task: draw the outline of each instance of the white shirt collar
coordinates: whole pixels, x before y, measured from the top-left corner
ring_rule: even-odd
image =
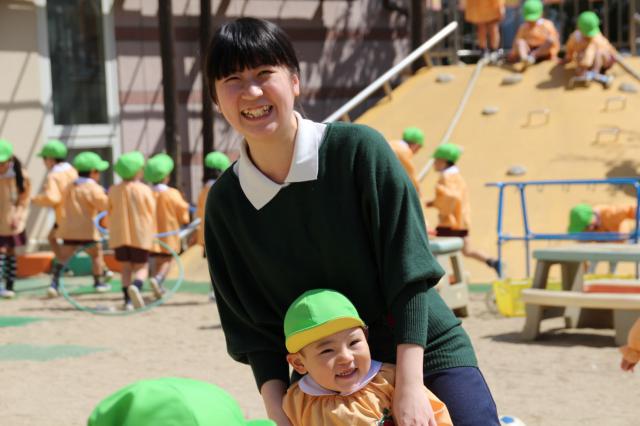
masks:
[[[78,177],[74,182],[75,185],[78,185],[83,184],[89,182],[94,182],[96,181],[91,178],[87,177]]]
[[[299,382],[299,388],[306,394],[313,396],[339,395],[344,396],[352,395],[365,387],[377,375],[381,368],[382,364],[380,361],[371,360],[371,366],[367,374],[361,381],[354,390],[347,394],[344,394],[326,389],[320,385],[308,374],[302,377]]]
[[[54,165],[50,171],[52,173],[63,172],[73,167],[71,165],[67,162],[62,162]]]
[[[460,172],[458,167],[454,165],[454,166],[449,167],[446,169],[442,171],[443,176],[444,175],[447,175],[456,174]]]
[[[203,185],[206,187],[211,187],[216,181],[216,179],[210,179]]]
[[[326,124],[318,123],[302,118],[298,113],[294,111],[298,124],[295,140],[293,156],[290,168],[284,184],[275,183],[263,174],[251,161],[248,155],[246,141],[241,142],[241,155],[233,170],[239,178],[241,187],[245,195],[254,207],[259,210],[272,200],[282,188],[286,187],[290,183],[316,180],[318,176],[319,160],[318,152],[324,136]]]
[[[165,184],[161,183],[159,183],[152,186],[153,191],[158,192],[164,192],[168,190],[169,188],[169,186]]]

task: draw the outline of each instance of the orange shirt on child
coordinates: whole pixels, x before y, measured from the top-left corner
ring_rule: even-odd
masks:
[[[635,220],[636,214],[636,206],[632,205],[623,206],[609,205],[598,205],[593,208],[598,218],[595,232],[627,232],[630,230],[624,225],[630,225],[629,219]]]
[[[435,198],[432,205],[439,210],[438,216],[439,220],[438,227],[446,227],[455,230],[469,230],[470,224],[470,206],[467,185],[456,166],[452,166],[441,173],[441,175],[436,185]]]
[[[61,206],[63,211],[61,220],[59,220],[58,225],[57,236],[65,240],[90,240],[97,241],[102,237],[94,224],[93,220],[98,213],[107,209],[108,205],[108,197],[103,187],[92,179],[79,177],[69,185],[63,194]]]
[[[390,141],[388,142],[394,153],[395,153],[401,164],[407,173],[415,188],[419,195],[420,194],[420,190],[418,181],[414,165],[412,160],[413,158],[413,153],[406,142],[399,140],[395,141]]]
[[[475,24],[484,24],[503,20],[505,9],[505,0],[464,0],[465,16],[465,20]]]
[[[640,318],[636,320],[629,332],[627,341],[627,345],[620,348],[620,350],[625,360],[631,363],[638,363],[640,360]]]
[[[18,189],[15,182],[15,172],[10,168],[7,173],[0,175],[0,236],[7,236],[19,234],[24,231],[26,223],[27,209],[30,203],[30,196],[31,184],[25,170],[23,170],[24,184],[24,191],[22,194],[18,193]],[[14,229],[11,225],[13,220],[18,206],[23,207],[23,213],[17,220]]]
[[[78,176],[77,171],[67,162],[57,164],[47,173],[43,187],[41,192],[33,198],[34,204],[45,207],[50,207],[55,209],[56,218],[56,222],[62,220],[63,213],[62,208],[62,195],[70,183],[74,181]]]
[[[197,231],[197,244],[204,246],[204,222],[205,214],[204,214],[207,197],[210,189],[215,182],[215,180],[211,179],[204,184],[199,194],[198,198],[196,211],[196,215],[201,221]]]
[[[158,234],[179,230],[181,226],[185,225],[189,223],[189,205],[184,199],[180,191],[164,184],[157,184],[152,187],[156,203],[156,222]],[[179,235],[175,234],[169,236],[161,237],[160,240],[169,246],[174,252],[179,253],[181,247]],[[169,251],[156,242],[152,248],[152,252],[169,254]]]
[[[543,45],[545,42],[550,41],[552,45],[550,51],[551,57],[556,58],[560,48],[560,42],[557,30],[553,22],[547,19],[541,18],[536,21],[534,25],[530,25],[526,23],[521,24],[516,34],[514,41],[514,49],[518,40],[523,40],[532,48],[536,48]]]
[[[109,244],[110,248],[127,246],[151,251],[156,232],[156,205],[154,196],[151,189],[145,184],[139,181],[124,181],[109,188],[108,198]]]
[[[604,54],[610,56],[612,61],[617,51],[611,44],[602,34],[598,34],[590,38],[583,36],[581,32],[577,30],[571,34],[566,45],[566,60],[570,61],[575,60],[579,66],[586,68],[592,67],[594,63],[597,54]]]

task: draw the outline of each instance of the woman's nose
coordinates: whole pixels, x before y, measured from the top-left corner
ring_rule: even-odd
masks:
[[[260,85],[256,82],[254,81],[249,81],[245,86],[243,91],[243,95],[245,98],[252,99],[257,97],[262,96],[262,89]]]

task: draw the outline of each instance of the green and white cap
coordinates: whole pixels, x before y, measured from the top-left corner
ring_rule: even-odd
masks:
[[[349,299],[337,291],[325,289],[318,289],[305,292],[294,301],[286,312],[284,323],[284,329],[286,340],[286,346],[289,353],[296,353],[309,344],[346,329],[365,326],[356,309]]]
[[[570,214],[568,233],[577,233],[585,231],[592,221],[594,215],[594,211],[592,206],[583,203],[575,206],[571,209]]]
[[[96,170],[101,172],[105,170],[109,167],[109,163],[101,158],[97,153],[88,151],[79,154],[74,158],[73,165],[75,169],[79,172],[89,172],[93,170]]]
[[[3,163],[9,160],[13,157],[13,147],[11,143],[7,140],[5,139],[0,139],[0,163]]]
[[[579,30],[584,36],[589,37],[593,37],[600,33],[599,24],[600,24],[600,20],[597,14],[591,11],[585,11],[580,14],[578,18],[577,25]]]
[[[197,380],[182,378],[159,378],[161,379],[143,380],[124,387],[101,401],[88,418],[88,426],[172,426],[176,425],[185,426],[276,426],[275,422],[268,420],[246,420],[237,402],[225,391],[217,386]]]
[[[222,171],[226,170],[231,164],[228,156],[221,152],[211,152],[206,155],[204,163],[206,168],[214,169]]]
[[[138,151],[131,151],[133,152],[126,153],[120,156],[117,161],[114,168],[116,173],[123,179],[128,180],[133,179],[138,172],[144,167],[145,161],[144,155]]]
[[[174,161],[170,156],[164,153],[159,153],[149,159],[145,165],[144,174],[144,179],[149,182],[154,184],[161,181],[173,171],[174,167]]]
[[[53,139],[47,142],[43,147],[41,151],[36,155],[44,158],[51,158],[59,160],[62,160],[66,158],[68,153],[68,150],[65,144],[59,140]]]
[[[543,13],[543,4],[541,0],[526,0],[522,6],[522,10],[523,20],[531,22],[536,21],[542,17]]]
[[[451,143],[445,143],[439,146],[438,146],[433,155],[433,158],[442,159],[454,163],[456,163],[461,156],[462,150],[459,146]]]
[[[406,143],[415,144],[422,146],[424,145],[424,133],[419,128],[415,127],[408,127],[403,130],[402,140],[406,142]]]

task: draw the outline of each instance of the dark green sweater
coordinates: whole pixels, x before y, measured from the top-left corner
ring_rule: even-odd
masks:
[[[237,361],[251,364],[259,389],[266,380],[277,379],[289,382],[284,341],[283,320],[289,304],[307,289],[328,288],[341,292],[351,300],[370,329],[370,343],[373,359],[394,363],[397,343],[414,343],[425,347],[425,371],[461,366],[476,366],[476,359],[469,340],[460,323],[433,288],[444,272],[430,252],[420,201],[406,173],[382,136],[368,127],[350,124],[336,123],[328,125],[319,153],[318,180],[291,184],[283,189],[260,210],[256,210],[243,193],[239,180],[231,168],[220,177],[209,193],[205,216],[205,243],[221,321],[229,353]]]

